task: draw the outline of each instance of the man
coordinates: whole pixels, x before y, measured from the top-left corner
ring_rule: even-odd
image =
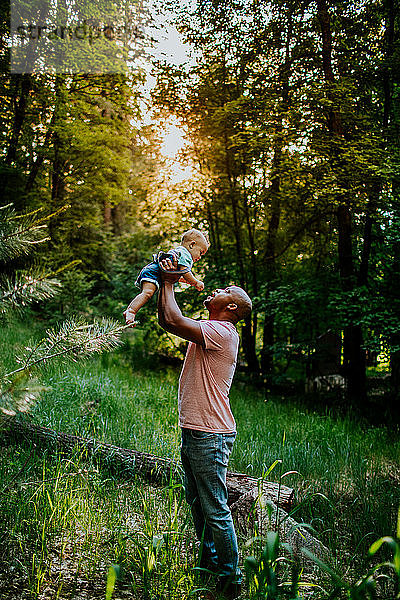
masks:
[[[236,435],[236,424],[229,405],[229,392],[236,365],[239,338],[235,325],[250,314],[252,306],[251,300],[244,290],[236,286],[215,290],[203,303],[209,313],[209,321],[197,321],[183,316],[175,300],[173,285],[180,275],[163,272],[163,282],[159,293],[158,312],[159,324],[167,331],[186,339],[189,343],[179,382],[179,421],[182,431],[181,458],[185,473],[185,487],[186,499],[190,505],[197,537],[203,542],[200,566],[218,574],[217,589],[226,598],[233,599],[239,597],[241,590],[241,574],[238,564],[238,546],[230,510],[227,504],[226,476],[228,461]],[[168,260],[161,263],[162,268],[171,270],[173,264]]]

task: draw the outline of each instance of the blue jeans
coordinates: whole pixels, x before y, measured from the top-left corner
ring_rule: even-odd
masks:
[[[241,573],[238,564],[238,546],[231,513],[227,503],[228,496],[226,484],[226,476],[229,457],[231,453],[236,434],[218,434],[182,428],[181,460],[185,473],[185,489],[186,499],[191,508],[196,534],[199,540],[203,541],[202,550],[202,564],[213,566],[223,580],[230,577],[234,581],[240,583],[241,579]]]

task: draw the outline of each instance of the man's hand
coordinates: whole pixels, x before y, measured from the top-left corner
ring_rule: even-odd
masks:
[[[160,264],[161,270],[161,277],[163,281],[168,281],[172,283],[176,283],[181,277],[178,268],[178,263],[176,257],[172,260],[168,258],[160,261],[159,266]],[[178,271],[175,273],[166,273],[163,269],[171,271],[171,270]]]
[[[198,283],[196,283],[195,288],[199,291],[203,291],[205,286],[204,287],[204,283],[202,281],[198,281]]]

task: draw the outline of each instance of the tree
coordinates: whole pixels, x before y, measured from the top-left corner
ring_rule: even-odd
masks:
[[[284,332],[277,333],[273,316],[265,311],[270,305],[268,296],[291,279],[308,282],[312,271],[329,285],[328,298],[324,293],[320,309],[308,318],[310,323],[309,331],[319,335],[324,326],[334,325],[338,333],[344,331],[344,367],[350,399],[362,409],[365,399],[365,343],[370,333],[359,302],[364,288],[370,286],[375,276],[370,269],[376,259],[373,237],[385,210],[385,192],[391,176],[390,153],[385,142],[390,103],[387,95],[392,77],[393,33],[394,7],[346,6],[321,0],[316,3],[271,1],[258,3],[226,1],[220,3],[202,2],[192,11],[184,10],[179,16],[180,31],[192,46],[196,63],[180,70],[165,64],[159,66],[159,87],[155,97],[157,105],[176,114],[187,129],[191,148],[187,151],[200,173],[196,198],[200,198],[201,218],[207,222],[212,240],[210,259],[221,273],[236,279],[257,298],[256,312],[264,311],[264,329],[261,360],[264,376],[271,372],[275,343]],[[245,354],[249,365],[257,369],[256,336],[259,314],[255,315],[251,329],[244,329]],[[340,297],[344,308],[352,302],[352,315],[333,304]],[[385,22],[387,32],[384,39],[380,33]],[[290,334],[291,339],[297,335],[295,323]]]
[[[31,374],[51,361],[57,359],[73,359],[115,348],[120,342],[119,337],[125,327],[110,320],[104,319],[100,322],[89,324],[80,319],[71,319],[65,322],[56,330],[48,330],[45,337],[30,347],[25,347],[17,360],[19,366],[11,372],[0,374],[0,391],[1,409],[4,414],[10,416],[29,410],[41,388]],[[18,216],[10,205],[0,207],[0,260],[2,264],[10,262],[13,258],[30,253],[36,246],[46,241],[44,234],[47,223],[54,215],[39,216],[40,210]],[[0,285],[0,314],[3,318],[11,311],[20,310],[33,302],[47,300],[60,291],[60,283],[55,277],[60,271],[53,273],[47,273],[38,268],[27,272],[16,272],[2,278]]]

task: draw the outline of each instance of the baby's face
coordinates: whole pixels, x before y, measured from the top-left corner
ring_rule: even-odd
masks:
[[[192,257],[194,262],[197,262],[207,251],[209,246],[205,241],[198,239],[200,240],[192,240],[189,244],[189,251]]]

